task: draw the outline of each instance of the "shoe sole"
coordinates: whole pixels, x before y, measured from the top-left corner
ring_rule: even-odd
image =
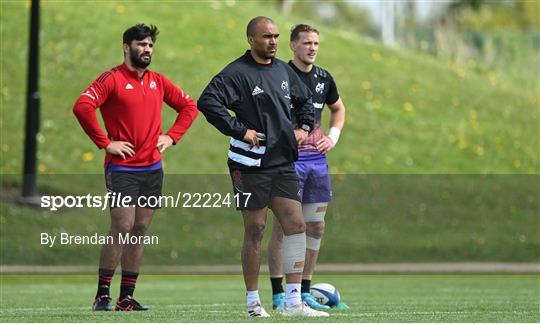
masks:
[[[126,312],[137,311],[149,311],[149,309],[142,310],[128,309],[115,309],[115,311],[122,311]]]
[[[102,308],[97,308],[94,306],[92,306],[92,310],[95,311],[112,311],[113,309],[113,307],[111,306],[106,306]]]
[[[330,317],[330,314],[323,312],[321,313],[324,313],[320,315],[316,315],[298,314],[291,314],[283,313],[281,314],[285,317]]]

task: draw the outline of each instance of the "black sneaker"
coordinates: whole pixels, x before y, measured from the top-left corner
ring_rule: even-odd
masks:
[[[112,311],[112,306],[110,306],[110,304],[111,298],[107,295],[103,295],[96,298],[91,308],[95,311]]]
[[[141,305],[135,300],[130,296],[128,295],[129,296],[122,297],[117,300],[115,308],[116,311],[146,311],[150,309]]]

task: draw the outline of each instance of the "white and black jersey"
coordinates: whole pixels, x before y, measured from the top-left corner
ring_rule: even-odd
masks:
[[[249,49],[245,54],[230,64],[212,79],[201,95],[198,101],[198,108],[205,116],[208,121],[224,134],[232,137],[228,154],[228,163],[230,168],[268,168],[282,165],[296,161],[298,157],[298,149],[293,130],[292,119],[296,120],[299,125],[306,125],[312,130],[314,126],[315,113],[311,99],[312,93],[287,63],[274,58],[271,63],[266,65],[257,63],[252,57]],[[260,148],[252,147],[242,140],[248,128],[266,135],[266,141],[262,141]],[[235,112],[235,117],[231,116],[228,110]],[[291,116],[291,108],[295,114]]]

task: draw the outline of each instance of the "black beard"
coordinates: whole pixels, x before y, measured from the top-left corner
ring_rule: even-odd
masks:
[[[256,54],[263,59],[271,59],[275,57],[275,55],[266,54],[268,53],[266,51],[258,50],[255,49]]]
[[[134,67],[144,69],[151,63],[151,56],[150,59],[148,62],[142,60],[140,56],[138,56],[136,52],[130,49],[130,58],[132,63]]]

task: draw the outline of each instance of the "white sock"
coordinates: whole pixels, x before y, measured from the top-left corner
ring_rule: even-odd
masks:
[[[286,286],[285,306],[289,308],[290,307],[292,307],[301,303],[301,284],[299,283],[291,284],[287,283]]]
[[[248,291],[246,292],[247,302],[247,306],[249,306],[255,302],[260,302],[260,300],[258,290],[254,290],[256,291]]]

